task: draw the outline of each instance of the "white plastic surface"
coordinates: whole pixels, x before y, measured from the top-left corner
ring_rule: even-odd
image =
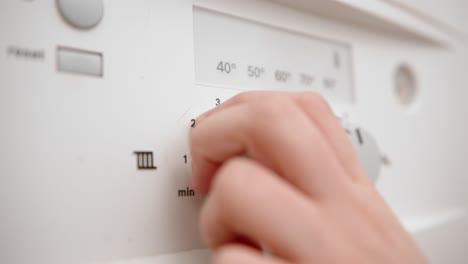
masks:
[[[79,28],[87,29],[96,26],[100,22],[103,17],[104,13],[104,7],[103,0],[57,0],[58,9],[64,18],[71,24]]]
[[[101,53],[84,51],[61,47],[57,48],[57,67],[58,71],[79,74],[95,76],[103,76],[103,57]]]
[[[400,7],[409,13],[422,18],[437,27],[443,30],[468,40],[468,18],[465,13],[468,9],[468,2],[464,0],[447,0],[443,1],[435,0],[387,0],[385,1]]]
[[[377,184],[379,191],[434,263],[468,263],[468,254],[466,250],[468,198],[466,194],[468,163],[468,133],[466,101],[468,97],[468,49],[463,42],[444,47],[386,32],[372,31],[267,1],[251,0],[206,0],[200,1],[178,0],[174,1],[106,1],[106,23],[87,31],[73,30],[58,15],[55,1],[0,1],[0,147],[0,263],[16,264],[135,263],[205,263],[208,256],[198,236],[198,212],[202,196],[179,196],[180,191],[190,188],[190,154],[188,139],[192,118],[243,90],[254,89],[261,86],[227,88],[229,82],[211,85],[199,82],[195,76],[196,24],[194,14],[200,7],[296,34],[317,37],[349,45],[352,58],[351,69],[354,86],[353,103],[329,99],[338,116],[344,115],[370,133],[392,162],[390,167],[382,168]],[[101,52],[105,57],[105,74],[100,78],[57,72],[57,47],[73,47],[81,50]],[[410,65],[418,81],[418,95],[411,107],[403,107],[394,97],[394,71],[402,63]],[[136,151],[153,152],[154,169],[138,169]],[[271,42],[252,45],[258,53],[279,52],[270,48]],[[252,42],[257,38],[246,39],[234,31],[237,43]],[[207,30],[221,33],[220,24],[211,24]],[[280,49],[286,63],[291,59]],[[383,14],[385,5],[380,2],[379,6]]]

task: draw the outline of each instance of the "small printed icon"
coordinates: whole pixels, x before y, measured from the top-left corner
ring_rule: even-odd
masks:
[[[153,156],[153,152],[151,151],[134,151],[134,155],[135,153],[137,156],[137,168],[141,170],[153,170],[158,168],[154,166]]]
[[[335,51],[333,55],[334,65],[335,68],[338,69],[341,67],[341,60],[340,55],[339,53]]]
[[[337,85],[337,80],[333,78],[324,78],[323,81],[323,87],[328,90],[333,90]]]

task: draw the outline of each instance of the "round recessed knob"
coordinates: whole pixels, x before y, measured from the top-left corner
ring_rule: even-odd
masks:
[[[104,5],[102,0],[57,0],[58,9],[65,20],[72,25],[76,27],[84,29],[88,29],[93,27],[97,25],[101,20],[103,16],[104,9]]]
[[[413,72],[411,68],[407,65],[403,64],[404,65],[399,65],[396,71],[395,76],[395,94],[397,98],[401,105],[405,106],[409,106],[415,101],[418,92],[416,80]]]

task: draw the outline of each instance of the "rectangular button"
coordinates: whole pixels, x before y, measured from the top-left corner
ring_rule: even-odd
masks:
[[[76,49],[64,47],[57,47],[57,54],[58,58],[57,60],[58,66],[58,71],[63,72],[86,75],[101,77],[103,76],[103,57],[102,53],[96,52],[87,51]]]

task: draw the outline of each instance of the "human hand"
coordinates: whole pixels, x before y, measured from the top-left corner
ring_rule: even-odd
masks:
[[[341,125],[324,99],[315,93],[250,92],[238,95],[199,117],[191,135],[193,184],[197,191],[209,193],[201,212],[200,227],[202,236],[209,246],[214,249],[214,263],[230,263],[280,264],[285,263],[427,263],[426,259],[372,184],[368,180]],[[271,254],[263,254],[259,244],[268,248]]]

